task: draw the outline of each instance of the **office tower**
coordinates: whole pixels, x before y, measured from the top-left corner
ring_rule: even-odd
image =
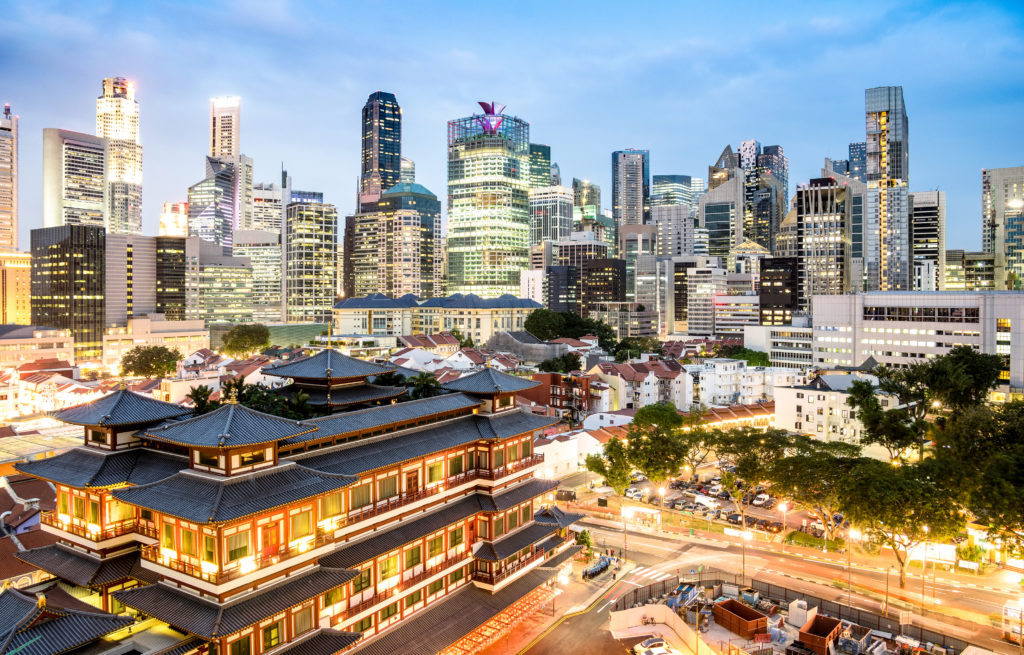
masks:
[[[542,187],[531,187],[529,191],[530,217],[530,231],[529,246],[534,246],[544,241],[551,241],[556,242],[569,239],[573,228],[573,195],[570,189],[559,186],[544,186]]]
[[[995,260],[995,288],[1000,289],[1019,289],[1024,278],[1024,166],[982,170],[982,234],[983,252],[994,254]]]
[[[104,263],[105,273],[105,326],[126,325],[128,318],[150,314],[156,312],[156,237],[134,234],[114,234],[106,234]]]
[[[772,255],[768,249],[754,241],[747,239],[741,244],[732,248],[727,258],[725,267],[728,275],[733,276],[746,276],[749,281],[748,289],[756,292],[759,286],[760,276],[760,262]]]
[[[252,227],[253,231],[273,232],[279,234],[284,220],[284,212],[290,201],[291,190],[287,187],[275,184],[256,183],[253,188],[253,214]]]
[[[712,176],[715,180],[715,185],[700,199],[697,225],[707,231],[707,254],[725,260],[731,248],[744,242],[744,207],[745,175],[742,169],[734,167],[729,169],[721,169]]]
[[[18,243],[18,187],[19,183],[18,164],[19,155],[18,150],[18,115],[12,115],[10,104],[4,104],[3,112],[0,116],[0,250],[16,251]]]
[[[600,212],[601,200],[601,191],[599,185],[592,183],[588,180],[581,180],[577,178],[573,178],[572,184],[574,199],[574,206],[580,207],[585,206],[594,206]]]
[[[683,205],[692,206],[692,180],[690,176],[684,175],[654,175],[651,194],[651,203],[652,213],[654,208],[662,206]]]
[[[401,173],[401,110],[393,93],[378,91],[370,94],[362,110],[362,155],[359,200],[359,211],[362,212],[364,205],[376,202],[382,192],[398,183]]]
[[[549,145],[531,143],[529,146],[530,188],[542,188],[552,186],[551,178],[552,172],[551,151]]]
[[[232,234],[234,230],[234,213],[236,205],[235,167],[226,161],[218,158],[206,157],[206,178],[188,188],[188,235],[222,246],[228,252],[232,244]]]
[[[415,162],[411,159],[403,156],[401,157],[400,170],[400,182],[410,184],[415,183]]]
[[[108,139],[76,132],[48,128],[43,130],[43,227],[55,227],[66,225],[84,225],[107,227],[110,208],[108,201]]]
[[[188,202],[165,202],[159,218],[159,235],[163,236],[188,237]]]
[[[915,283],[914,290],[921,291],[930,291],[943,290],[945,286],[945,230],[946,204],[944,191],[928,191],[909,193],[910,213],[910,234]],[[930,276],[918,275],[917,270],[922,267],[927,268]]]
[[[337,250],[336,245],[337,215],[335,207],[329,204],[303,203],[293,203],[288,206],[282,242],[285,261],[284,265],[285,289],[285,314],[287,322],[329,322],[335,299]]]
[[[31,325],[31,254],[16,252],[0,252],[0,325]]]
[[[546,301],[544,294],[544,285],[546,274],[546,268],[531,269],[520,272],[520,290],[517,297],[532,300],[543,306]]]
[[[708,166],[708,192],[714,189],[737,176],[742,174],[734,169],[741,169],[740,160],[740,156],[732,150],[731,145],[727,145],[723,150],[715,164]]]
[[[587,317],[601,304],[613,302],[624,302],[626,295],[626,262],[621,259],[605,258],[601,259],[590,259],[583,261],[580,269],[581,289],[580,295],[581,315]]]
[[[282,284],[283,276],[281,232],[253,231],[235,231],[232,249],[233,256],[249,259],[252,271],[252,296],[251,301],[254,321],[262,323],[278,323],[284,321],[282,297]]]
[[[714,296],[725,294],[727,290],[726,274],[724,269],[713,267],[696,267],[687,270],[687,322],[686,333],[690,335],[710,335],[715,333],[715,315]]]
[[[186,321],[187,311],[187,275],[186,248],[187,238],[183,236],[161,236],[155,238],[156,312],[163,314],[168,321]]]
[[[841,185],[831,178],[816,178],[798,188],[795,199],[797,228],[796,249],[799,266],[799,293],[801,309],[809,309],[813,295],[833,295],[847,293],[852,290],[850,274],[851,226],[851,208],[846,187]]]
[[[850,161],[847,159],[833,160],[826,157],[826,165],[830,167],[836,174],[847,176],[850,172]]]
[[[185,239],[186,281],[186,315],[188,320],[203,319],[206,327],[228,328],[239,323],[251,323],[253,319],[252,289],[253,279],[251,263],[247,258],[230,256],[222,246],[196,237]]]
[[[544,242],[551,244],[551,252],[550,264],[559,265],[568,265],[580,267],[585,260],[592,259],[605,258],[609,257],[609,244],[595,238],[594,234],[575,232],[571,239],[554,242]]]
[[[619,235],[620,240],[619,251],[626,263],[626,301],[633,301],[636,293],[636,282],[637,262],[638,258],[648,255],[657,256],[658,252],[657,236],[658,232],[657,226],[647,225],[628,224],[621,227]]]
[[[658,227],[658,236],[659,256],[668,257],[693,254],[694,242],[694,221],[689,204],[652,205],[652,223]]]
[[[75,357],[78,362],[99,361],[102,357],[102,340],[105,324],[105,231],[102,226],[70,224],[31,230],[31,324],[69,330],[75,342]]]
[[[760,278],[759,299],[760,325],[792,325],[792,315],[800,309],[799,282],[799,259],[795,257],[776,257],[767,257],[760,262]]]
[[[909,149],[908,122],[903,99],[902,86],[869,88],[865,92],[866,138],[866,170],[869,189],[868,202],[869,227],[879,233],[878,290],[907,290],[910,285],[910,269],[909,214],[907,185],[909,180]]]
[[[751,240],[770,250],[774,250],[774,239],[788,206],[788,160],[783,153],[782,147],[777,145],[767,147],[762,150],[761,144],[755,140],[742,141],[737,154],[732,154],[731,147],[726,147],[715,166],[708,168],[717,188],[742,175],[743,181],[743,238]]]
[[[293,188],[291,191],[291,196],[290,203],[298,203],[323,204],[323,192],[298,190]]]
[[[119,77],[103,79],[102,94],[97,100],[96,121],[96,136],[107,139],[109,156],[107,171],[109,213],[107,227],[108,233],[140,233],[142,229],[142,176],[143,170],[142,147],[139,141],[139,105],[135,98],[134,82]]]
[[[241,154],[240,143],[240,112],[241,98],[237,96],[214,97],[210,101],[210,141],[209,156],[214,157],[232,158]]]
[[[385,191],[377,204],[377,211],[353,216],[354,231],[350,261],[354,277],[354,297],[361,297],[374,294],[382,294],[395,298],[408,294],[429,298],[439,294],[442,286],[441,271],[443,244],[441,237],[441,208],[439,199],[423,185],[402,182]]]
[[[977,252],[966,252],[962,250],[947,250],[945,256],[945,290],[950,291],[990,291],[996,289],[995,280],[995,255],[991,253]]]
[[[867,183],[867,146],[866,142],[851,142],[848,147],[848,176],[863,183]]]
[[[518,289],[520,271],[528,267],[530,217],[529,204],[529,124],[520,118],[502,115],[504,106],[481,101],[484,114],[448,121],[448,201],[447,284],[449,293],[476,294],[485,298],[514,293]]]
[[[659,318],[665,328],[665,333],[688,333],[688,299],[689,289],[688,274],[694,268],[720,268],[718,258],[705,256],[685,255],[659,258],[657,262],[658,290],[660,296],[658,300]]]
[[[645,224],[650,223],[650,172],[649,151],[645,150],[628,149],[612,152],[612,194],[613,216],[618,226]]]
[[[584,206],[574,206],[573,211],[573,232],[593,233],[594,238],[607,244],[611,255],[615,255],[618,250],[618,231],[614,220],[608,211],[603,212],[595,205],[586,205]]]
[[[550,170],[550,186],[562,186],[560,168],[556,162],[552,162]]]
[[[866,215],[868,200],[868,188],[866,183],[836,170],[834,162],[826,158],[820,177],[833,178],[838,185],[847,187],[847,199],[850,206],[850,269],[851,291],[863,291],[870,287],[867,279],[877,280],[879,267],[878,262],[879,249],[878,244],[879,235],[867,227],[869,219]],[[783,252],[777,249],[777,254],[795,256],[795,252]]]
[[[556,265],[545,268],[544,285],[544,306],[554,312],[563,313],[569,312],[579,314],[580,307],[581,280],[578,267]]]
[[[764,146],[763,151],[756,158],[756,168],[764,175],[771,175],[781,183],[783,194],[781,206],[784,212],[789,205],[788,184],[789,163],[788,158],[784,155],[782,146],[778,145]]]

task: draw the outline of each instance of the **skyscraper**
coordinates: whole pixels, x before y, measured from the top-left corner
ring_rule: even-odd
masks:
[[[850,205],[850,280],[853,291],[866,291],[869,271],[877,280],[879,251],[878,244],[879,235],[868,228],[869,217],[865,216],[868,203],[868,189],[867,184],[835,169],[833,161],[826,159],[820,176],[835,179],[838,185],[846,187],[847,193],[847,200]]]
[[[836,295],[852,291],[850,262],[851,256],[851,208],[846,187],[841,185],[831,178],[816,178],[799,188],[795,197],[797,226],[796,247],[798,264],[799,296],[802,309],[809,309],[812,297],[816,295]]]
[[[209,156],[231,158],[241,154],[240,145],[240,110],[241,98],[236,96],[215,97],[210,100],[210,145]]]
[[[866,169],[867,165],[866,146],[866,142],[851,142],[848,147],[848,176],[863,183],[867,183],[867,174]]]
[[[177,321],[186,320],[187,308],[187,275],[186,248],[187,238],[182,236],[157,236],[156,241],[155,265],[156,275],[156,311],[165,315],[167,321]]]
[[[613,215],[618,226],[645,224],[650,223],[650,170],[649,151],[645,150],[628,149],[612,152],[612,195]]]
[[[786,211],[789,205],[788,187],[789,159],[784,155],[782,146],[778,145],[765,146],[757,161],[757,169],[764,175],[770,175],[778,180],[782,188],[782,214]]]
[[[227,254],[230,250],[234,228],[234,214],[236,203],[235,166],[223,159],[206,157],[206,178],[188,188],[188,235],[222,246]]]
[[[573,195],[570,189],[559,186],[545,186],[543,187],[531,187],[529,192],[530,214],[530,235],[529,246],[534,246],[544,241],[551,241],[556,242],[569,239],[573,228]]]
[[[137,234],[107,234],[105,238],[103,267],[105,271],[104,318],[105,327],[115,325],[124,326],[129,317],[146,315],[156,312],[156,237]]]
[[[529,208],[529,125],[525,120],[503,114],[504,106],[494,103],[480,102],[484,114],[451,120],[448,124],[448,199],[447,280],[449,293],[473,293],[485,297],[517,293],[520,271],[528,268],[530,215]]]
[[[1024,166],[982,170],[982,236],[983,252],[995,255],[995,289],[1020,288],[1024,279]]]
[[[188,237],[188,202],[165,202],[159,218],[159,236],[165,236]]]
[[[725,261],[732,247],[744,241],[744,206],[745,174],[742,168],[732,168],[721,168],[712,176],[716,183],[700,200],[697,226],[707,231],[707,254]]]
[[[96,135],[108,139],[109,159],[107,172],[109,213],[107,228],[109,233],[142,233],[142,189],[143,155],[139,137],[139,105],[135,98],[135,83],[120,77],[103,79],[102,94],[97,100],[96,121]]]
[[[411,184],[415,182],[415,164],[414,160],[403,156],[401,159],[400,168],[400,181]]]
[[[336,248],[337,214],[334,205],[314,203],[293,203],[288,206],[282,240],[285,261],[284,265],[285,287],[285,313],[287,322],[326,322],[330,320],[335,299],[337,246]]]
[[[258,183],[253,186],[253,217],[252,226],[254,231],[266,231],[280,233],[284,220],[284,212],[291,199],[290,178],[283,174],[283,185]]]
[[[108,139],[77,132],[48,128],[43,130],[43,227],[55,227],[66,225],[88,225],[107,228],[110,209],[108,198],[110,186],[108,182]]]
[[[629,302],[636,298],[638,261],[645,257],[656,257],[658,253],[658,228],[654,225],[642,225],[630,224],[621,227],[619,235],[620,242],[619,251],[626,264],[626,298]]]
[[[693,201],[692,192],[692,178],[687,175],[654,175],[651,197],[651,207],[679,205],[692,205]]]
[[[946,248],[945,235],[946,201],[944,191],[927,191],[909,193],[911,249],[915,283],[914,290],[923,291],[945,290],[945,256]]]
[[[530,143],[530,188],[537,188],[552,186],[551,178],[552,174],[551,149],[549,145]]]
[[[248,323],[253,321],[253,277],[250,259],[229,255],[230,250],[211,242],[195,237],[191,237],[186,240],[185,252],[186,268],[186,313],[189,320],[202,319],[207,327],[214,326],[229,327],[239,323]]]
[[[909,157],[908,121],[901,86],[869,88],[865,93],[866,135],[866,173],[870,192],[868,196],[868,212],[870,227],[879,233],[878,278],[877,290],[906,290],[910,288],[911,264],[908,197]]]
[[[659,256],[666,257],[692,255],[694,246],[694,226],[695,220],[692,216],[689,204],[678,204],[674,205],[656,205],[652,207],[652,223],[658,226],[658,232]]]
[[[31,325],[31,255],[28,253],[0,251],[0,325]]]
[[[241,231],[235,231],[232,250],[234,256],[249,259],[252,270],[252,296],[253,320],[262,323],[275,323],[283,321],[282,286],[283,275],[281,233],[268,231]]]
[[[12,115],[10,104],[4,104],[3,112],[0,116],[0,253],[4,250],[16,251],[18,244],[18,185],[19,181],[18,168],[18,115]]]
[[[601,193],[600,186],[589,181],[573,178],[572,186],[574,197],[574,206],[580,207],[591,205],[596,206],[597,210],[600,211],[601,201]]]
[[[393,93],[378,91],[369,95],[362,109],[362,155],[360,185],[359,210],[363,211],[363,204],[376,202],[382,192],[397,184],[401,175],[401,110]]]

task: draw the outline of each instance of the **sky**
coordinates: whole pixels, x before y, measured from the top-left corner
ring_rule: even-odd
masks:
[[[909,118],[911,191],[941,189],[947,192],[947,248],[980,249],[981,169],[1024,165],[1024,3],[860,2],[519,2],[505,3],[366,1],[344,3],[278,0],[148,2],[9,0],[0,14],[0,97],[20,118],[20,233],[22,250],[28,250],[29,230],[41,226],[42,129],[52,127],[94,133],[96,100],[104,77],[123,76],[136,81],[144,153],[143,232],[155,235],[162,202],[186,200],[188,186],[203,178],[210,97],[242,96],[242,152],[254,158],[256,181],[278,182],[283,163],[297,188],[322,191],[342,216],[354,210],[360,155],[360,110],[370,92],[393,91],[403,110],[403,154],[416,162],[417,180],[443,199],[446,194],[446,121],[479,112],[477,101],[496,101],[531,124],[531,141],[550,145],[566,186],[574,176],[600,183],[604,207],[610,206],[610,152],[631,147],[650,149],[652,173],[704,176],[725,145],[748,139],[782,146],[790,161],[790,188],[819,175],[825,157],[845,158],[848,142],[864,140],[864,88],[901,84]]]

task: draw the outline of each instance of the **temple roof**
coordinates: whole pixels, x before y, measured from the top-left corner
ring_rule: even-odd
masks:
[[[548,536],[557,530],[558,526],[549,524],[535,523],[493,541],[486,541],[481,543],[474,553],[474,557],[479,560],[490,561],[501,561]]]
[[[477,372],[446,383],[442,385],[445,390],[481,394],[494,394],[516,392],[539,386],[540,382],[506,374],[490,367],[486,367]]]
[[[100,451],[84,447],[78,447],[52,457],[14,464],[17,470],[32,476],[78,488],[91,487],[108,487],[124,484],[139,485],[148,484],[171,476],[189,466],[186,458],[139,448],[123,451]]]
[[[207,639],[229,635],[340,586],[356,577],[355,571],[317,567],[309,571],[293,575],[274,585],[264,585],[257,591],[238,600],[221,605],[175,588],[163,582],[116,592],[113,597],[124,604],[194,635]]]
[[[327,628],[321,628],[309,637],[304,637],[281,650],[275,652],[275,655],[333,655],[357,642],[362,637],[362,633],[340,631]]]
[[[347,356],[333,349],[325,349],[312,356],[273,366],[269,366],[262,369],[264,374],[282,377],[305,379],[332,379],[365,377],[395,370],[394,365],[381,365]]]
[[[536,478],[532,478],[527,481],[497,495],[493,496],[483,496],[481,503],[482,511],[489,512],[505,511],[516,505],[541,495],[557,487],[558,481]]]
[[[178,405],[157,400],[153,397],[140,394],[124,389],[119,389],[94,401],[53,412],[50,416],[66,423],[81,425],[98,425],[107,427],[156,423],[172,418],[191,414],[193,410]]]
[[[109,633],[133,623],[134,619],[128,616],[115,616],[86,606],[56,588],[41,593],[43,599],[12,587],[0,592],[0,653],[16,653],[20,655],[51,655],[69,652],[100,638]]]
[[[210,412],[184,420],[168,422],[160,426],[146,430],[145,436],[157,440],[187,446],[225,448],[266,444],[309,432],[315,429],[300,422],[256,411],[236,403],[227,403]]]
[[[57,577],[82,587],[96,587],[133,577],[149,581],[155,580],[154,576],[139,568],[139,552],[135,551],[119,556],[106,559],[101,559],[60,544],[55,544],[16,553],[17,558]]]
[[[292,462],[284,462],[275,467],[237,477],[217,478],[190,471],[183,471],[165,480],[147,485],[116,490],[112,494],[117,500],[203,524],[227,522],[344,488],[358,481],[355,477],[314,471]]]
[[[541,509],[534,515],[535,522],[555,525],[561,528],[566,528],[586,516],[580,513],[567,513],[555,506],[549,506]]]
[[[409,391],[404,387],[381,386],[367,383],[347,387],[331,388],[329,401],[326,388],[309,387],[292,384],[275,389],[274,393],[292,399],[298,392],[305,393],[308,397],[307,403],[314,406],[335,406],[339,407],[356,404],[376,402],[399,397]]]

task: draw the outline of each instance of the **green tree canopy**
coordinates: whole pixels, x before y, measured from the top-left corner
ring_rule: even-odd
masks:
[[[850,386],[847,402],[856,412],[856,416],[863,426],[861,442],[865,444],[878,444],[887,451],[890,461],[897,460],[903,451],[910,447],[919,448],[924,435],[923,425],[903,408],[883,408],[877,396],[875,387],[868,380],[856,380]]]
[[[123,355],[121,362],[121,370],[126,375],[150,378],[156,378],[169,376],[175,372],[179,361],[183,358],[180,352],[176,349],[160,346],[135,346]]]
[[[565,320],[564,315],[545,308],[541,308],[535,310],[529,315],[524,323],[524,329],[543,341],[548,341],[563,336],[565,325]]]
[[[232,327],[224,336],[221,351],[232,357],[246,357],[264,350],[270,346],[270,335],[269,328],[262,324],[239,324]]]
[[[630,482],[630,475],[633,469],[630,463],[625,445],[619,438],[614,436],[603,445],[602,455],[591,454],[586,457],[585,464],[588,470],[603,477],[606,485],[610,486],[619,496],[623,495]]]
[[[220,406],[220,402],[215,400],[210,399],[213,392],[212,388],[206,385],[199,385],[192,388],[186,396],[186,398],[192,401],[195,415],[201,415],[213,410]]]
[[[957,346],[944,356],[938,357],[929,362],[924,382],[929,389],[933,400],[938,401],[942,408],[952,412],[983,404],[990,390],[996,387],[999,382],[1004,360],[1000,355],[992,355],[981,353],[968,346]]]
[[[401,373],[397,370],[393,370],[378,374],[372,380],[373,384],[381,386],[392,386],[397,387],[406,386],[408,379]]]
[[[678,429],[682,425],[683,419],[673,405],[666,403],[657,403],[640,408],[627,428],[629,461],[655,485],[660,485],[671,477],[677,475],[686,461],[686,450]]]
[[[756,367],[766,367],[771,365],[768,354],[764,352],[750,349],[742,346],[732,345],[721,345],[717,347],[717,355],[721,357],[746,361],[749,366]]]
[[[524,324],[524,329],[540,339],[546,341],[561,337],[577,339],[590,333],[598,338],[599,346],[611,354],[616,347],[616,336],[614,331],[608,324],[589,318],[584,318],[572,312],[559,313],[548,309],[541,308],[534,311],[527,318]]]
[[[407,381],[410,387],[410,399],[417,399],[433,397],[441,394],[441,387],[439,382],[435,376],[431,373],[423,371],[419,373]]]
[[[707,459],[716,446],[716,438],[717,432],[707,429],[699,425],[693,425],[688,428],[684,427],[679,430],[677,435],[684,453],[683,458],[691,476],[696,474],[697,470]]]
[[[614,353],[616,361],[621,363],[632,357],[637,357],[642,354],[649,353],[659,356],[664,354],[663,348],[661,343],[656,337],[628,337],[619,342],[615,348]]]
[[[572,352],[568,352],[563,355],[542,361],[538,366],[539,370],[547,372],[553,372],[568,373],[575,370],[580,370],[582,366],[582,362],[579,354]]]

